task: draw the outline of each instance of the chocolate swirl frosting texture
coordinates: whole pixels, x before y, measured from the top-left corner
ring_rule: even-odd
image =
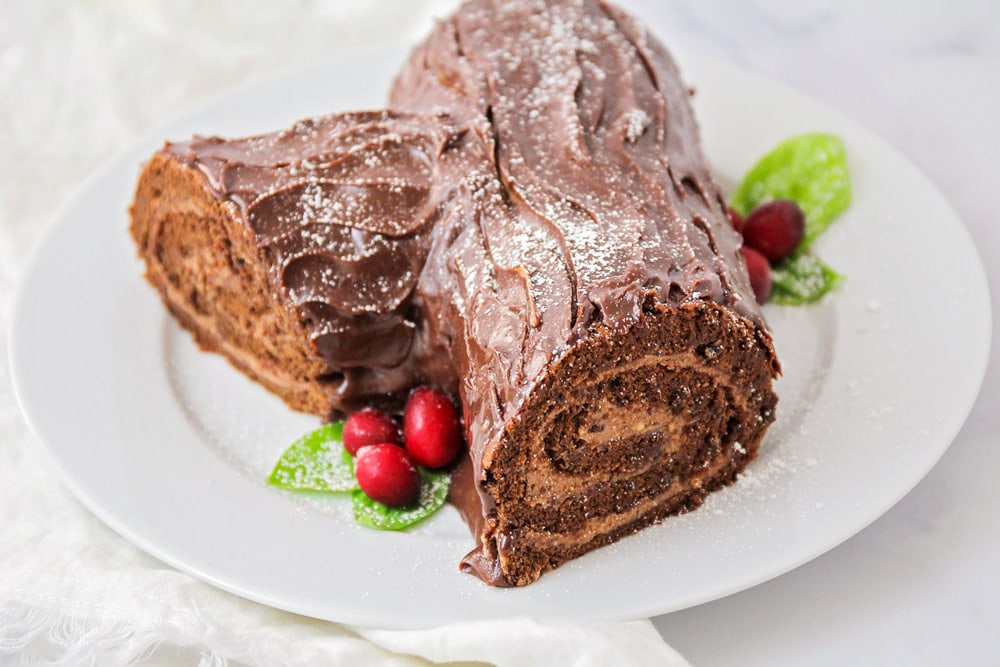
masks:
[[[506,207],[524,229],[483,229],[495,266],[529,270],[534,301],[555,290],[572,297],[552,299],[566,330],[584,330],[596,319],[611,325],[631,323],[650,290],[665,303],[710,300],[732,307],[758,323],[764,322],[743,273],[729,270],[738,260],[739,237],[725,224],[725,205],[700,150],[698,129],[687,100],[688,92],[666,51],[627,15],[599,2],[470,2],[412,55],[392,90],[391,105],[400,110],[446,112],[482,129],[479,134]],[[533,262],[529,255],[538,245],[548,249],[546,260]],[[546,308],[550,320],[557,313]]]
[[[319,353],[341,385],[334,413],[369,397],[404,390],[420,373],[409,364],[418,316],[412,304],[415,287],[428,250],[436,216],[437,164],[454,131],[441,117],[376,111],[334,115],[302,121],[285,132],[237,140],[206,138],[168,145],[166,151],[200,170],[218,198],[232,203],[253,234],[266,262],[272,285],[282,299],[298,308]]]

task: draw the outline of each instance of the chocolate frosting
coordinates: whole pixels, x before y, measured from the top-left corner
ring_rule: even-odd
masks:
[[[234,140],[213,137],[166,145],[165,151],[201,172],[214,196],[231,203],[254,235],[276,294],[298,309],[309,330],[318,355],[330,366],[330,381],[339,383],[337,404],[331,407],[331,416],[379,396],[405,390],[423,375],[411,360],[418,315],[412,303],[416,284],[428,251],[436,217],[439,157],[457,131],[439,116],[374,111],[333,115],[301,121],[285,132]]]
[[[449,112],[456,121],[471,128],[463,155],[442,161],[459,183],[452,192],[418,286],[430,340],[447,348],[458,368],[473,466],[478,482],[505,432],[548,365],[596,331],[628,329],[651,301],[673,307],[707,301],[726,306],[757,324],[769,345],[762,315],[742,267],[738,236],[728,224],[724,201],[700,148],[699,132],[688,100],[689,93],[667,51],[634,20],[613,7],[597,1],[508,2],[476,0],[467,3],[415,50],[395,82],[391,95],[392,108],[425,113]],[[492,497],[483,492],[479,498],[485,523],[482,548],[469,555],[465,566],[492,583],[504,583],[490,552],[503,547],[504,534],[491,534]]]

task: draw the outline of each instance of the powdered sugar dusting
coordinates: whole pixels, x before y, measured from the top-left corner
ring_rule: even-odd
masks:
[[[633,143],[639,139],[646,130],[652,120],[647,113],[641,109],[635,108],[630,111],[626,116],[627,120],[625,134],[626,140]]]

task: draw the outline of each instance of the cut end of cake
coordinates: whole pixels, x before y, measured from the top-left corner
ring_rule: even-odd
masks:
[[[628,332],[599,331],[561,357],[527,398],[527,406],[509,423],[500,440],[484,452],[478,481],[486,512],[479,545],[464,561],[462,567],[499,586],[524,586],[562,563],[668,517],[698,507],[708,493],[732,482],[757,454],[763,434],[773,420],[777,399],[770,387],[775,363],[769,340],[762,340],[751,323],[715,305],[694,307],[653,307]]]
[[[192,333],[196,342],[204,350],[221,353],[243,373],[283,399],[294,410],[323,415],[331,404],[335,386],[325,381],[331,369],[314,354],[305,325],[295,311],[284,307],[269,285],[258,245],[231,202],[211,196],[201,174],[164,151],[153,156],[141,173],[131,211],[130,230],[146,267],[145,275],[179,323]]]

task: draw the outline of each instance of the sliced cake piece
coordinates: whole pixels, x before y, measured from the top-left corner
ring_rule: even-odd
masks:
[[[434,230],[438,154],[453,136],[440,118],[379,111],[341,114],[303,121],[284,132],[242,139],[199,138],[183,143],[168,143],[142,169],[131,211],[131,231],[150,280],[168,308],[205,349],[222,353],[240,370],[284,399],[294,409],[331,417],[363,404],[391,403],[422,376],[412,354],[417,315],[411,300]]]

